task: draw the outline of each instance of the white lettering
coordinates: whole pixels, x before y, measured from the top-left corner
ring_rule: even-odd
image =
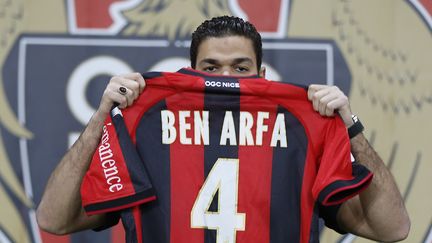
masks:
[[[109,137],[108,136],[107,128],[105,125],[103,128],[103,134],[101,140],[101,142],[102,144],[107,143]]]
[[[121,179],[119,175],[118,176],[119,172],[116,166],[116,162],[113,158],[113,152],[110,148],[111,146],[109,142],[109,133],[106,124],[103,128],[103,134],[101,140],[101,144],[98,149],[101,166],[102,166],[106,180],[106,182],[109,186],[109,192],[115,192],[119,191],[123,189],[123,185],[120,183]],[[113,184],[111,181],[115,179],[117,183]],[[111,123],[107,124],[107,125],[111,125]]]
[[[186,120],[191,117],[191,111],[179,111],[178,115],[179,117],[179,122],[178,126],[179,132],[179,139],[181,144],[190,145],[192,144],[197,145],[201,145],[201,141],[205,145],[209,145],[210,138],[209,125],[209,111],[193,111],[194,131],[193,142],[192,138],[187,136],[187,132],[191,129],[191,123]],[[172,144],[176,140],[177,136],[177,131],[175,127],[175,116],[173,112],[168,110],[161,110],[162,136],[162,144]]]
[[[251,128],[252,130],[253,122],[253,117],[251,113],[241,111],[243,112],[240,112],[239,133],[239,145],[254,145],[254,143]]]
[[[112,157],[113,155],[112,151],[110,148],[109,150],[110,146],[111,145],[109,143],[101,144],[99,147],[99,157],[101,161],[103,161]]]
[[[106,178],[112,177],[113,176],[119,173],[118,172],[118,171],[116,166],[114,166],[104,169],[104,173]]]
[[[119,191],[123,189],[123,185],[121,184],[115,184],[111,186],[110,185],[109,189],[111,192],[115,192]]]
[[[209,145],[209,112],[207,111],[202,111],[202,119],[199,111],[194,111],[194,140],[195,144],[200,145],[201,143],[201,138],[202,140],[204,145]]]
[[[263,135],[263,133],[268,131],[268,126],[264,124],[264,120],[269,118],[269,113],[267,112],[258,112],[257,117],[256,138],[255,143],[256,141],[256,145],[262,145]]]
[[[279,113],[276,118],[276,119],[272,135],[271,143],[270,146],[275,147],[276,147],[278,142],[279,140],[280,147],[287,147],[286,127],[285,126],[285,118],[283,113]]]
[[[108,159],[108,160],[103,161],[101,164],[103,168],[108,168],[114,166],[116,162],[112,159]]]
[[[220,141],[220,145],[227,145],[227,140],[231,141],[230,142],[230,145],[237,145],[235,128],[234,124],[234,120],[231,111],[226,111],[225,114],[222,128]]]
[[[112,177],[108,179],[107,178],[107,182],[109,185],[113,185],[114,184],[110,182],[113,180],[116,180],[117,184],[116,182],[117,185],[121,180],[120,177],[116,176],[114,176]]]
[[[205,86],[210,87],[217,87],[234,88],[240,88],[240,84],[235,82],[228,82],[216,81],[206,80],[205,82]]]
[[[162,110],[161,113],[162,133],[162,144],[170,144],[174,142],[176,138],[176,130],[174,127],[175,118],[174,113],[168,110]]]
[[[191,125],[190,124],[186,122],[186,118],[189,118],[190,116],[190,111],[179,111],[179,125],[180,143],[189,145],[193,143],[192,142],[191,138],[188,138],[187,135],[187,131],[191,129]]]
[[[168,110],[161,110],[162,144],[171,144],[175,142],[177,138],[177,132],[179,135],[179,143],[187,145],[210,145],[210,136],[213,136],[210,132],[210,111],[178,111],[178,114]],[[220,145],[243,146],[263,146],[264,135],[270,132],[271,123],[269,125],[270,112],[257,111],[254,113],[247,111],[240,111],[238,119],[238,129],[234,120],[234,116],[232,111],[225,111],[222,127],[220,131]],[[266,142],[265,146],[278,147],[287,147],[287,139],[284,113],[272,114],[274,121],[273,128],[270,141]],[[102,145],[100,149],[104,149],[101,154],[108,158],[112,152],[108,144]],[[178,115],[178,121],[175,120]]]

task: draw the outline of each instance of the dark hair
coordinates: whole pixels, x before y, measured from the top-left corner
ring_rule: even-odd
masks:
[[[251,40],[253,45],[254,51],[256,56],[257,68],[258,72],[260,70],[262,61],[262,44],[261,37],[254,26],[249,22],[237,17],[231,16],[219,16],[205,21],[199,26],[197,28],[192,35],[192,38],[190,50],[190,55],[191,67],[195,69],[196,64],[199,45],[205,40],[210,37],[218,37],[237,36],[241,36]]]

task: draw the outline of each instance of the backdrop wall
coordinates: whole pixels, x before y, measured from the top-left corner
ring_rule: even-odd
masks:
[[[161,0],[157,1],[129,0],[88,1],[84,0],[12,0],[0,0],[0,242],[122,242],[124,237],[121,225],[98,233],[90,231],[59,237],[42,232],[37,227],[34,210],[40,199],[48,177],[63,155],[75,140],[97,107],[103,90],[112,75],[135,71],[163,70],[174,71],[189,64],[188,53],[191,32],[204,20],[210,17],[225,14],[246,18],[257,26],[263,37],[264,61],[269,79],[305,84],[316,83],[338,85],[350,98],[352,109],[359,116],[366,127],[365,133],[393,173],[405,200],[412,222],[411,232],[406,242],[432,242],[432,154],[430,121],[432,117],[432,2],[427,0],[364,0],[360,1],[340,0],[317,1],[307,0],[213,0]],[[342,236],[324,227],[321,233],[321,242],[369,242],[350,235]]]

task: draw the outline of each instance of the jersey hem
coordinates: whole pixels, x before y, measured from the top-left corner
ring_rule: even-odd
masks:
[[[355,177],[351,180],[339,180],[332,183],[325,187],[321,192],[318,197],[318,201],[326,206],[330,206],[339,204],[355,196],[368,187],[374,175],[365,167],[361,165],[353,165],[353,173]]]
[[[112,212],[131,207],[152,201],[157,199],[154,194],[154,190],[152,188],[145,191],[133,195],[115,199],[107,201],[97,203],[89,204],[84,206],[84,210],[85,210],[87,215],[91,215],[103,213]]]

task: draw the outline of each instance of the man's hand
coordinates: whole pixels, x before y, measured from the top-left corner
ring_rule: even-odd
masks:
[[[351,139],[351,151],[357,162],[368,168],[374,175],[371,183],[366,190],[362,191],[358,196],[354,197],[343,203],[338,212],[337,220],[340,227],[345,231],[370,239],[380,241],[398,241],[406,238],[408,234],[410,226],[410,221],[403,200],[392,175],[379,156],[367,141],[363,134],[360,134]],[[317,85],[310,85],[308,91],[308,99],[312,102],[314,110],[318,112],[323,116],[333,116],[336,110],[343,120],[346,127],[350,127],[353,123],[351,116],[352,114],[347,96],[337,86]]]
[[[350,127],[353,123],[351,116],[352,115],[348,98],[337,86],[321,85],[316,85],[314,84],[309,86],[308,91],[308,99],[312,102],[314,110],[318,112],[323,116],[334,116],[335,112],[338,112],[344,122],[346,127]]]
[[[105,116],[109,113],[114,103],[118,103],[120,108],[124,108],[128,106],[132,105],[133,101],[138,97],[145,87],[145,81],[140,73],[131,73],[112,77],[107,86],[103,94],[100,105],[98,111]],[[120,91],[121,87],[124,87],[126,91],[124,93]]]

